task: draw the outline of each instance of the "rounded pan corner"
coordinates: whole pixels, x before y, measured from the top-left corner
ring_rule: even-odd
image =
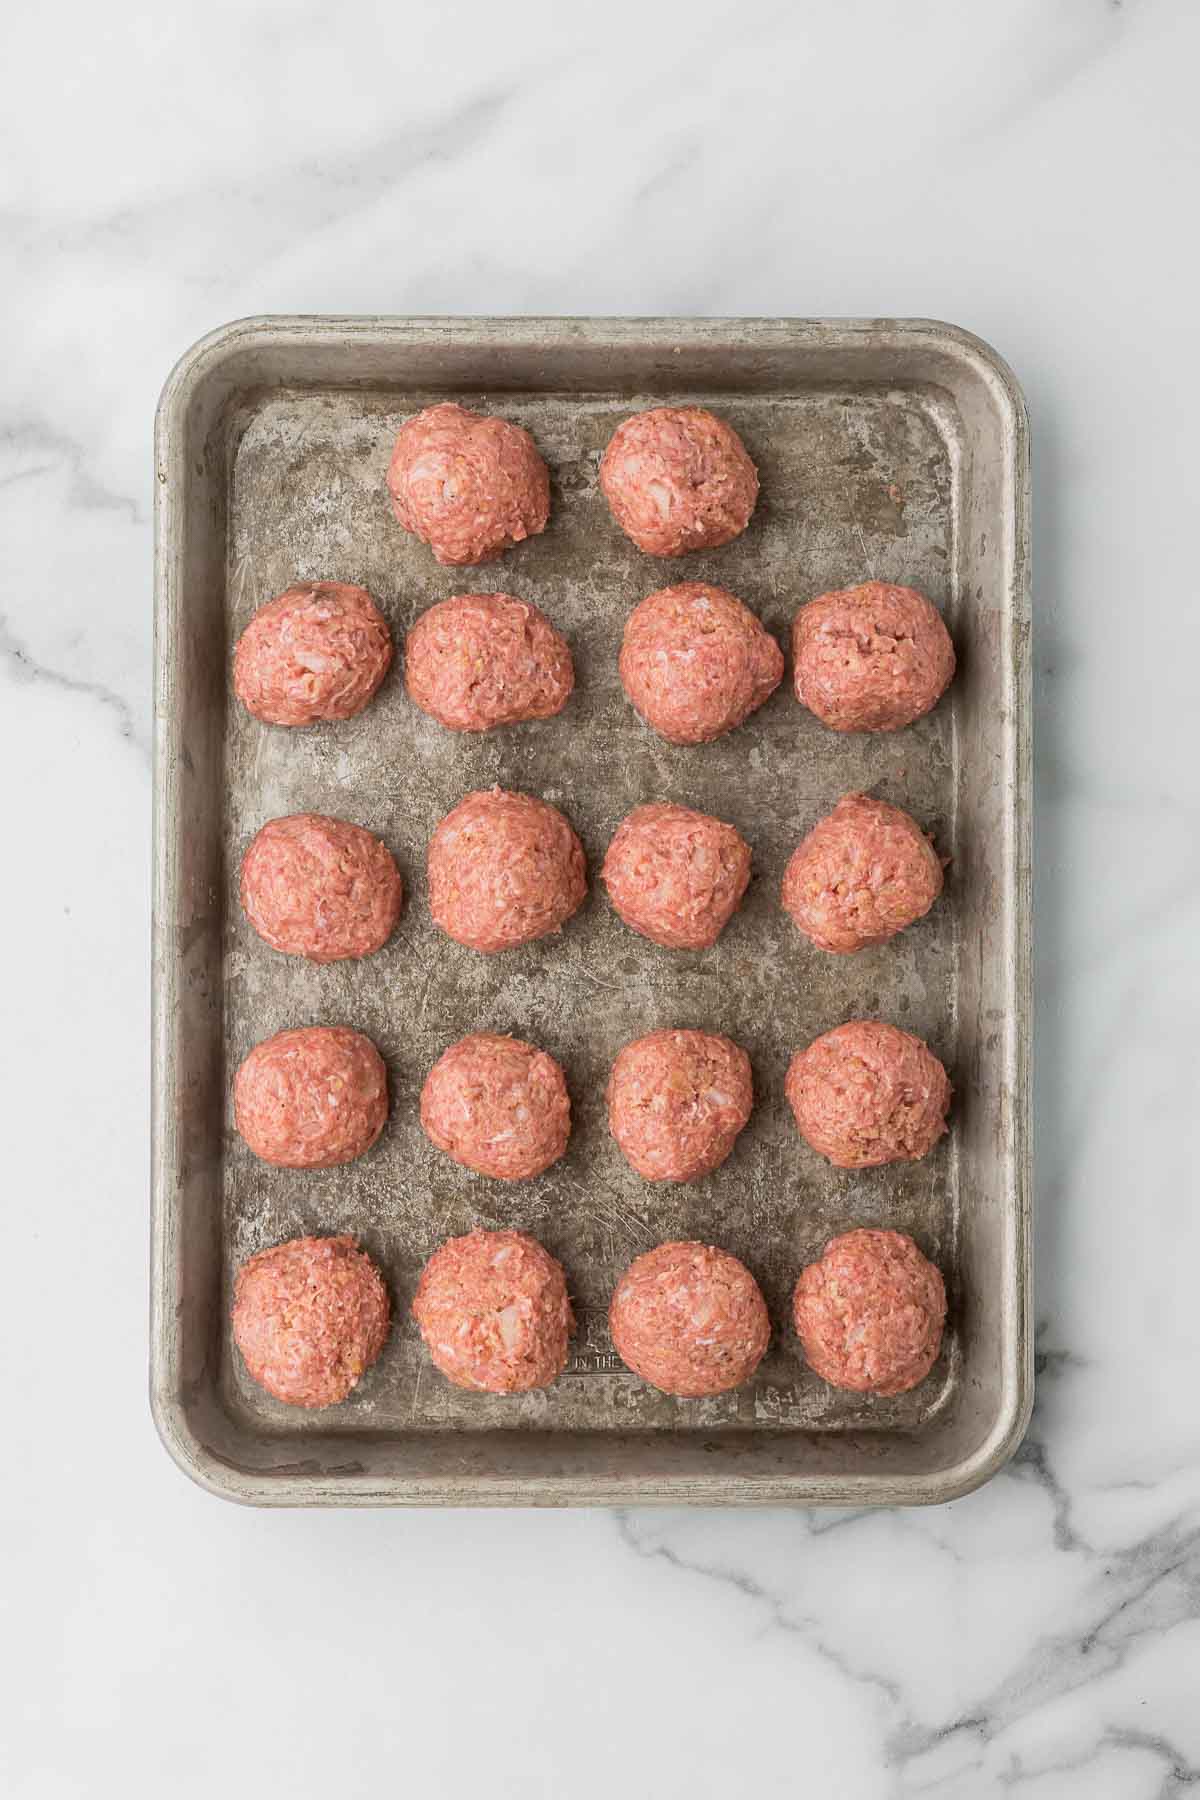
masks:
[[[236,1472],[214,1455],[202,1442],[194,1430],[181,1400],[164,1392],[152,1377],[150,1388],[150,1412],[159,1439],[168,1456],[184,1476],[207,1493],[227,1502],[242,1505],[264,1505],[268,1501],[252,1485],[239,1480]]]
[[[899,332],[918,334],[925,341],[933,340],[946,354],[965,364],[984,380],[1005,406],[1014,435],[1022,438],[1027,434],[1029,425],[1028,406],[1023,389],[1010,363],[988,340],[966,328],[948,321],[931,318],[916,318],[892,321]]]
[[[156,418],[160,425],[173,413],[186,405],[199,385],[219,371],[223,362],[246,345],[247,340],[270,331],[273,323],[269,316],[261,315],[230,321],[209,331],[196,340],[178,357],[164,381],[156,407]]]
[[[1001,1472],[1017,1452],[1028,1430],[1033,1410],[1034,1388],[1032,1373],[1023,1369],[1009,1401],[1002,1410],[984,1441],[966,1457],[920,1481],[912,1497],[914,1503],[930,1505],[943,1504],[964,1498],[979,1489]]]
[[[305,332],[328,322],[301,315],[262,315],[247,316],[224,323],[201,336],[181,354],[167,375],[159,395],[155,413],[155,437],[161,459],[164,446],[181,435],[182,426],[196,402],[210,383],[229,377],[231,366],[249,350],[276,341],[283,331]]]

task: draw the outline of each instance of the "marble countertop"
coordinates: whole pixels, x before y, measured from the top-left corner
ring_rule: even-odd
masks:
[[[1200,1789],[1200,1223],[1195,1172],[1198,844],[1194,564],[1199,14],[1171,0],[940,0],[572,7],[531,0],[418,8],[135,1],[112,8],[17,8],[0,28],[7,100],[1,120],[0,641],[7,861],[0,911],[10,948],[4,996],[8,1254],[28,1246],[31,1269],[6,1284],[5,1675],[7,1800],[412,1790],[436,1797],[773,1795],[1134,1800]],[[1028,1442],[1005,1473],[965,1501],[919,1513],[267,1513],[227,1507],[184,1482],[156,1441],[146,1405],[151,419],[160,383],[184,346],[226,318],[263,312],[909,314],[954,319],[996,344],[1023,380],[1032,411],[1036,476],[1038,1403]]]

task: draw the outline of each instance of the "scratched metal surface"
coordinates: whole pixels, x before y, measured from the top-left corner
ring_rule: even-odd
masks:
[[[255,1160],[225,1120],[223,1282],[252,1251],[302,1232],[354,1232],[379,1262],[393,1293],[395,1325],[383,1357],[344,1406],[316,1416],[279,1406],[247,1380],[224,1330],[219,1373],[225,1407],[248,1428],[289,1435],[441,1433],[458,1428],[668,1432],[918,1427],[949,1399],[957,1373],[957,1162],[954,1132],[921,1165],[850,1173],[832,1170],[799,1140],[782,1093],[790,1053],[836,1022],[864,1014],[890,1019],[924,1036],[955,1073],[958,906],[953,862],[944,896],[930,916],[890,945],[841,959],[814,950],[793,928],[777,902],[784,864],[805,830],[846,791],[862,787],[909,809],[953,856],[957,773],[954,695],[914,728],[884,737],[838,736],[815,723],[784,686],[743,728],[710,746],[675,749],[648,732],[624,700],[616,672],[621,631],[631,606],[657,586],[699,576],[739,594],[784,644],[795,607],[819,592],[874,575],[923,588],[956,628],[954,426],[930,389],[829,388],[798,394],[680,392],[678,401],[708,401],[740,430],[760,470],[763,494],[748,533],[722,550],[666,563],[640,554],[615,528],[597,488],[597,461],[617,421],[645,399],[634,393],[461,395],[530,427],[552,471],[554,504],[548,531],[485,569],[446,571],[392,520],[383,477],[399,422],[434,394],[278,390],[243,405],[229,489],[226,621],[230,645],[259,604],[298,579],[332,578],[365,584],[387,616],[398,643],[422,609],[450,593],[503,588],[538,603],[571,641],[578,688],[562,716],[476,738],[446,732],[407,701],[398,664],[375,703],[358,720],[296,732],[262,726],[233,704],[227,709],[223,1000],[227,1079],[253,1043],[286,1026],[335,1021],[366,1031],[387,1058],[392,1090],[391,1120],[378,1146],[358,1163],[324,1173],[273,1170]],[[564,1262],[581,1324],[571,1368],[550,1392],[500,1399],[456,1391],[428,1363],[407,1311],[421,1264],[445,1236],[500,1224],[532,1231]],[[794,1277],[831,1234],[863,1223],[906,1229],[945,1270],[953,1303],[947,1345],[935,1374],[913,1394],[883,1401],[836,1393],[807,1372],[787,1320]],[[435,823],[467,791],[496,783],[542,795],[566,811],[587,849],[592,895],[561,936],[490,959],[454,945],[432,926],[425,898],[424,849]],[[756,1379],[737,1393],[706,1402],[663,1397],[615,1365],[604,1317],[619,1272],[643,1248],[679,1236],[714,1241],[742,1257],[763,1284],[776,1332]],[[386,950],[359,964],[317,968],[273,952],[250,931],[236,902],[237,863],[264,820],[301,809],[327,812],[375,830],[395,852],[408,890],[401,926]],[[746,1047],[754,1068],[756,1111],[725,1167],[694,1186],[645,1184],[625,1163],[608,1134],[602,1093],[613,1056],[630,1037],[675,1024],[721,1030]],[[513,1032],[543,1046],[566,1067],[575,1123],[567,1157],[539,1179],[511,1186],[470,1174],[434,1150],[418,1127],[417,1096],[432,1061],[459,1035],[475,1029]],[[666,952],[631,933],[609,909],[597,872],[615,825],[635,803],[669,797],[733,822],[753,847],[754,875],[744,906],[710,952]]]

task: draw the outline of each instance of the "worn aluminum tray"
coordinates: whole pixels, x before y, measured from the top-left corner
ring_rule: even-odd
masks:
[[[878,321],[273,318],[235,323],[197,344],[170,376],[158,414],[153,1408],[165,1444],[187,1473],[225,1497],[274,1504],[901,1503],[949,1499],[991,1476],[1018,1444],[1030,1407],[1028,1103],[1029,933],[1028,469],[1024,403],[1006,366],[973,336],[938,323]],[[961,669],[946,702],[912,729],[883,738],[831,734],[796,705],[787,683],[745,727],[715,745],[678,750],[644,730],[620,693],[615,658],[626,613],[648,590],[688,576],[712,578],[740,593],[782,639],[800,601],[871,574],[919,585],[945,607]],[[573,642],[579,689],[562,717],[477,739],[447,733],[410,705],[396,675],[359,720],[295,733],[261,727],[228,701],[229,648],[255,606],[295,578],[363,582],[388,614],[398,641],[419,611],[448,592],[503,586],[541,603]],[[614,824],[638,800],[671,796],[733,821],[753,845],[756,874],[744,907],[709,954],[666,953],[624,929],[598,891],[560,938],[488,959],[454,946],[431,927],[423,887],[424,846],[435,822],[466,790],[497,782],[541,793],[566,809],[583,838],[593,879]],[[315,1415],[281,1407],[247,1381],[229,1345],[230,1271],[254,1249],[304,1231],[358,1232],[391,1281],[397,1321],[385,1355],[346,1405]],[[566,1263],[582,1325],[570,1371],[550,1392],[498,1400],[455,1391],[427,1365],[407,1311],[419,1267],[439,1240],[478,1224],[529,1227]],[[940,1366],[915,1393],[886,1401],[835,1393],[806,1371],[786,1319],[794,1275],[833,1232],[861,1222],[909,1229],[948,1274],[952,1318]],[[401,418],[447,394],[529,424],[552,470],[551,527],[491,568],[449,572],[393,523],[383,478]],[[715,1401],[674,1401],[623,1372],[606,1338],[604,1304],[618,1271],[643,1247],[680,1235],[715,1240],[743,1257],[763,1283],[778,1335],[753,1384]],[[376,829],[397,853],[409,892],[401,927],[387,950],[359,965],[314,968],[268,950],[241,919],[234,888],[241,851],[264,819],[301,808],[332,812]],[[789,1053],[835,1022],[863,1013],[890,1017],[929,1038],[957,1087],[953,1134],[920,1166],[835,1172],[800,1143],[782,1097]],[[722,550],[667,564],[638,554],[613,525],[596,487],[598,457],[619,416],[659,399],[711,402],[739,428],[762,472],[762,501],[744,538]],[[838,959],[806,946],[777,905],[783,863],[804,831],[843,792],[861,786],[912,809],[953,857],[946,895],[927,919],[889,946]],[[231,1132],[226,1098],[233,1067],[255,1041],[288,1024],[353,1023],[381,1045],[393,1078],[393,1119],[378,1146],[356,1165],[317,1174],[267,1169]],[[607,1068],[623,1041],[672,1023],[724,1029],[751,1051],[759,1103],[728,1164],[695,1187],[650,1186],[629,1171],[608,1136],[601,1099]],[[415,1118],[419,1084],[444,1045],[473,1027],[525,1034],[565,1062],[577,1121],[567,1158],[537,1181],[513,1186],[474,1177],[431,1150]]]

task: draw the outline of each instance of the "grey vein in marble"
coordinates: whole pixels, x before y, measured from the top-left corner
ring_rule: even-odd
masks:
[[[71,473],[69,504],[86,509],[114,510],[127,516],[131,524],[141,526],[147,522],[136,497],[111,490],[98,480],[89,462],[87,450],[79,440],[44,420],[24,420],[6,424],[0,431],[0,443],[18,454],[45,457],[49,460],[18,469],[0,478],[0,491],[43,476],[57,473],[65,462]]]
[[[102,683],[77,677],[39,663],[15,635],[6,616],[0,612],[0,662],[13,680],[32,683],[43,683],[65,692],[89,697],[109,711],[116,721],[121,738],[128,742],[148,765],[151,758],[151,746],[148,737],[138,729],[131,706],[121,695]]]

